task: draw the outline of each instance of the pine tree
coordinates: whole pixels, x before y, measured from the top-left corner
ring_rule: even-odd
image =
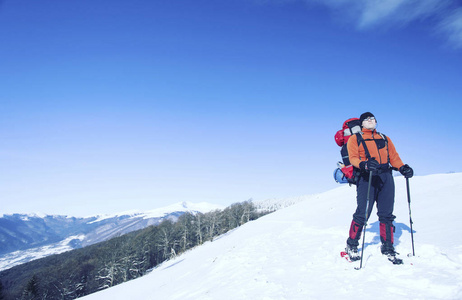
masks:
[[[4,292],[4,288],[2,283],[0,280],[0,300],[4,300],[5,299]]]
[[[33,275],[31,279],[29,281],[25,289],[21,298],[21,299],[26,300],[34,300],[39,299],[39,292],[38,279],[36,275]]]

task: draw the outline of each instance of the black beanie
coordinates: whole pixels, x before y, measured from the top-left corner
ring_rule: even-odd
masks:
[[[362,125],[363,121],[369,117],[374,117],[375,119],[375,117],[372,113],[368,112],[363,113],[360,117],[360,122],[362,127]]]

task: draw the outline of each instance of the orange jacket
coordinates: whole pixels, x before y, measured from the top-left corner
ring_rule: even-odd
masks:
[[[397,152],[394,145],[389,137],[387,136],[388,145],[383,142],[382,136],[375,131],[376,130],[372,131],[364,128],[362,130],[363,135],[362,136],[365,141],[366,145],[371,157],[376,159],[380,164],[387,164],[389,156],[390,163],[393,167],[398,169],[404,165]],[[360,162],[367,160],[364,148],[362,143],[358,144],[357,135],[352,135],[349,139],[347,145],[348,152],[350,163],[358,169]],[[369,139],[382,140],[378,142],[384,146],[379,150],[377,144],[374,140],[367,140]]]

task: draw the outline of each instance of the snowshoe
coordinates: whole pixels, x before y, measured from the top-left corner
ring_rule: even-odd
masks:
[[[394,255],[388,254],[387,257],[389,261],[396,265],[398,265],[403,264],[403,260],[399,258]]]
[[[346,246],[345,251],[348,256],[350,261],[355,261],[360,260],[360,255],[357,247],[356,246],[348,245],[347,243],[347,248]]]
[[[394,250],[394,249],[393,245],[391,245],[388,243],[384,243],[383,245],[382,243],[381,250],[382,254],[387,256],[388,260],[394,264],[399,265],[399,264],[403,264],[403,260],[401,258],[395,257],[400,254],[398,253]]]

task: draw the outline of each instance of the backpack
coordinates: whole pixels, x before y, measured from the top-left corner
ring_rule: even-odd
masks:
[[[334,137],[336,142],[341,148],[340,153],[341,151],[342,161],[337,163],[338,168],[334,170],[334,177],[335,181],[339,183],[343,183],[356,184],[360,174],[360,170],[352,166],[350,162],[347,147],[347,143],[349,138],[354,134],[357,136],[357,140],[358,144],[362,144],[365,150],[366,159],[370,159],[371,157],[367,148],[365,141],[362,136],[360,120],[356,118],[352,118],[345,121],[341,130],[337,131]],[[382,138],[384,142],[383,146],[387,148],[387,154],[388,152],[388,139],[384,134],[377,132]],[[390,163],[390,159],[388,155],[388,164]]]
[[[349,138],[354,134],[361,132],[361,128],[360,119],[356,118],[351,118],[346,120],[343,124],[342,129],[337,131],[334,137],[337,145],[341,147],[340,153],[341,153],[342,160],[337,163],[338,168],[334,170],[334,177],[335,181],[339,183],[343,183],[356,184],[357,173],[353,167],[350,163],[347,148],[347,143]]]

